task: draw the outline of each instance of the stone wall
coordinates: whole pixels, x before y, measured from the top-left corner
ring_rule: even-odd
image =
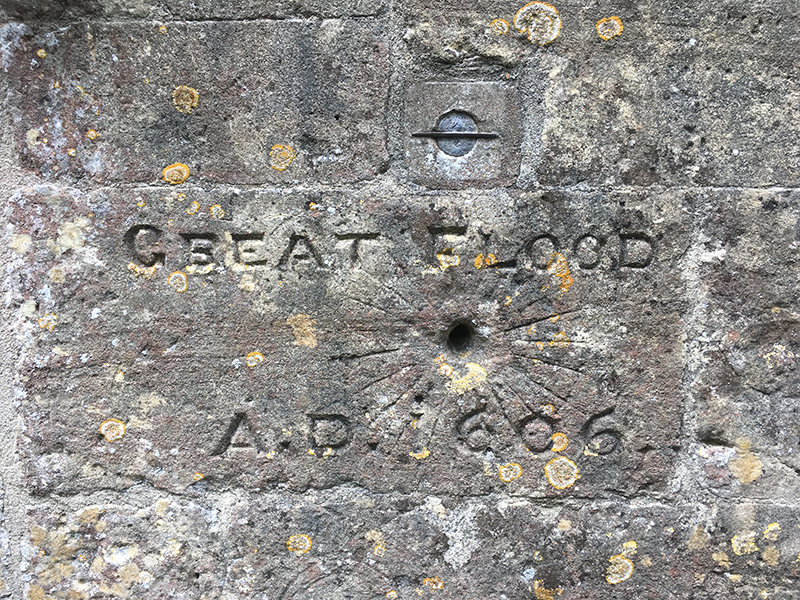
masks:
[[[0,126],[0,184],[4,201],[4,317],[0,471],[4,517],[0,529],[0,595],[21,599],[459,599],[800,599],[800,303],[800,5],[790,0],[563,0],[558,3],[460,0],[232,0],[3,0],[0,4],[0,72],[5,98]]]

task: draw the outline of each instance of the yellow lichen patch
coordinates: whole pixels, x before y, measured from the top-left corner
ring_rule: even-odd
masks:
[[[690,550],[699,550],[705,548],[710,538],[704,529],[700,525],[694,527],[692,534],[688,540],[687,545]]]
[[[440,263],[442,272],[443,270],[444,272],[447,268],[459,266],[460,264],[460,256],[452,254],[452,249],[445,249],[445,251],[436,255]]]
[[[779,523],[775,522],[767,526],[763,533],[763,537],[768,540],[773,541],[777,541],[778,535],[780,534],[781,530]]]
[[[69,148],[67,151],[67,155],[71,157],[75,157],[77,154],[77,152],[75,148]]]
[[[485,257],[481,252],[476,258],[474,262],[475,269],[480,269],[493,266],[498,262],[494,254],[487,254]]]
[[[32,238],[26,234],[12,234],[9,244],[9,246],[16,254],[25,255],[32,245]]]
[[[304,346],[314,349],[317,345],[317,341],[313,326],[317,323],[307,314],[300,313],[292,316],[287,319],[287,324],[291,326],[295,337],[295,345]]]
[[[398,597],[398,593],[394,590],[390,590],[390,591],[386,593],[386,598],[390,600],[396,600]]]
[[[225,213],[224,209],[220,205],[216,204],[210,207],[210,212],[211,218],[217,219],[221,219],[224,217]]]
[[[164,557],[177,557],[180,553],[182,546],[183,545],[174,539],[169,539],[159,553]]]
[[[760,549],[755,545],[755,539],[756,535],[755,532],[745,532],[734,536],[731,540],[731,545],[734,553],[739,556],[756,552]]]
[[[449,364],[445,363],[444,363],[439,366],[439,373],[446,377],[450,377],[453,373],[453,369]]]
[[[121,421],[113,417],[102,422],[99,428],[99,433],[103,435],[107,442],[111,442],[122,439],[124,437],[126,429],[125,424]]]
[[[571,460],[562,456],[553,459],[545,465],[545,474],[550,484],[557,489],[565,489],[571,487],[576,482],[579,477],[577,465]]]
[[[423,579],[423,586],[433,590],[439,590],[443,588],[444,582],[440,578],[436,577],[432,577]]]
[[[568,292],[573,283],[573,279],[566,259],[561,253],[553,253],[550,261],[547,266],[547,270],[550,275],[560,280],[559,286],[561,291],[564,293]]]
[[[551,347],[556,347],[563,348],[568,346],[571,342],[566,333],[562,331],[557,333],[553,335],[553,339],[547,344]]]
[[[467,370],[467,374],[462,377],[458,377],[458,372],[452,374],[450,379],[446,384],[447,389],[454,393],[461,395],[482,385],[487,380],[487,374],[484,368],[476,363],[467,363],[465,366]]]
[[[303,554],[308,552],[312,546],[312,541],[309,536],[302,534],[296,534],[291,536],[290,536],[286,543],[287,549],[298,554]]]
[[[490,28],[493,33],[498,36],[508,34],[510,27],[509,22],[504,19],[499,18],[493,20],[490,25]]]
[[[426,448],[428,447],[423,446],[423,449],[419,452],[410,452],[409,455],[417,460],[422,460],[430,456],[430,451]]]
[[[611,564],[607,567],[606,580],[609,584],[615,585],[624,581],[630,578],[634,571],[634,565],[632,561],[621,554],[610,557],[609,561]]]
[[[99,135],[94,129],[90,129],[86,134],[86,137],[91,140],[96,140],[99,136]]]
[[[167,281],[170,286],[177,292],[181,293],[185,292],[188,288],[188,279],[185,273],[180,271],[176,271],[171,273]]]
[[[600,19],[596,24],[596,29],[599,37],[605,41],[610,40],[622,34],[624,28],[621,19],[616,16],[611,16]]]
[[[205,477],[204,473],[196,472],[192,474],[192,480],[196,482],[203,480]]]
[[[38,49],[36,53],[36,55],[40,58],[46,58],[47,56],[47,52],[43,49]]]
[[[538,1],[527,4],[518,10],[513,21],[515,28],[521,33],[527,33],[529,40],[540,45],[549,44],[557,38],[561,29],[561,20],[558,12],[552,5]]]
[[[775,546],[769,545],[764,550],[762,554],[762,560],[768,565],[774,567],[778,566],[780,557],[780,552]]]
[[[177,111],[186,114],[190,113],[193,108],[197,107],[199,99],[199,93],[196,89],[186,86],[178,86],[172,90],[172,102]]]
[[[547,415],[551,415],[555,413],[555,407],[551,404],[546,404],[541,406],[541,410],[543,414]]]
[[[373,555],[379,557],[383,557],[386,552],[386,547],[383,541],[378,541],[375,545],[373,549]]]
[[[190,175],[190,171],[188,166],[182,163],[175,163],[166,167],[162,171],[162,179],[171,185],[175,185],[184,183]]]
[[[566,434],[559,432],[557,432],[551,435],[552,444],[550,449],[554,452],[561,452],[567,448],[569,444],[568,438]]]
[[[245,361],[248,367],[254,367],[264,362],[265,358],[263,354],[257,351],[253,351],[246,355]]]
[[[200,206],[198,202],[196,201],[192,201],[187,208],[186,211],[187,214],[192,215],[196,214],[199,210]]]
[[[795,358],[795,354],[784,345],[776,343],[771,351],[761,356],[767,361],[768,368],[772,369],[782,366],[788,362],[793,362]]]
[[[129,263],[127,267],[135,276],[140,277],[147,279],[151,278],[155,273],[158,266],[154,264],[149,267],[144,267],[137,265],[134,263]]]
[[[278,171],[283,171],[287,169],[296,157],[296,152],[291,146],[285,145],[277,144],[271,147],[269,154],[269,160],[271,168]]]
[[[556,596],[562,595],[563,589],[559,588],[549,589],[544,586],[544,580],[534,580],[534,592],[536,600],[554,600]]]
[[[637,542],[633,541],[623,542],[623,548],[622,555],[627,557],[631,557],[635,555],[638,550],[638,546]]]
[[[56,314],[52,313],[47,313],[38,320],[39,327],[48,331],[52,331],[57,324],[58,318]]]
[[[755,481],[761,476],[763,464],[754,454],[750,452],[750,440],[745,437],[737,441],[736,454],[736,458],[730,460],[728,466],[735,477],[743,484],[749,484]]]
[[[167,29],[166,25],[163,25],[163,24],[159,26],[159,33],[161,34],[165,34],[167,33]]]
[[[136,204],[137,207],[142,208],[146,206],[146,201],[143,199],[139,199]]]
[[[509,463],[505,465],[498,465],[499,477],[502,481],[507,483],[518,479],[522,473],[522,467],[517,463]]]

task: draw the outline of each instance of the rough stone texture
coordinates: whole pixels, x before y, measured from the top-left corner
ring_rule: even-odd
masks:
[[[5,277],[0,473],[3,486],[0,531],[1,594],[21,600],[112,598],[307,599],[800,599],[800,440],[798,235],[800,8],[792,1],[558,2],[562,32],[542,48],[512,25],[522,2],[340,0],[206,2],[5,0],[0,7],[0,75],[5,95],[0,141]],[[412,138],[451,111],[467,112],[481,132],[497,133],[460,158],[444,154],[432,138]],[[598,19],[614,15],[624,23],[622,36],[603,42],[594,27]]]

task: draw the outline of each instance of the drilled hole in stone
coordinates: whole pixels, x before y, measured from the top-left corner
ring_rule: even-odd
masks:
[[[464,323],[460,323],[451,329],[448,335],[447,344],[450,349],[456,352],[463,352],[469,349],[472,343],[473,333],[470,327]]]

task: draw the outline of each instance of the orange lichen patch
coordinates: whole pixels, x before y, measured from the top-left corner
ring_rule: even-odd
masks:
[[[425,578],[423,581],[423,586],[427,587],[433,590],[438,590],[442,589],[444,582],[436,576],[431,578]]]
[[[47,313],[38,320],[39,327],[48,331],[51,331],[56,327],[58,318],[56,314],[52,313]]]
[[[557,38],[561,29],[561,20],[558,12],[552,5],[538,1],[527,4],[518,10],[513,21],[515,28],[521,33],[527,33],[529,40],[540,45],[547,45]]]
[[[276,144],[270,149],[269,158],[270,166],[277,171],[282,171],[286,170],[297,156],[295,150],[290,146],[286,145]]]
[[[508,34],[510,27],[509,22],[504,19],[499,18],[493,20],[490,25],[490,28],[493,33],[498,36]]]
[[[739,556],[756,552],[760,549],[755,545],[755,539],[756,535],[755,532],[745,532],[734,536],[731,540],[731,545],[734,553]]]
[[[106,441],[111,442],[121,439],[124,437],[126,429],[125,425],[122,421],[112,418],[104,421],[99,428],[99,432],[105,437]]]
[[[446,377],[450,377],[453,373],[453,369],[449,364],[445,363],[444,363],[440,365],[438,370],[440,374]]]
[[[375,556],[382,557],[384,556],[386,551],[386,547],[383,541],[378,541],[373,549],[373,553]]]
[[[188,166],[182,163],[175,163],[166,167],[162,171],[162,179],[171,185],[183,184],[190,175],[190,171]]]
[[[439,364],[440,364],[444,363],[445,359],[445,357],[443,353],[435,358],[434,359],[434,363]]]
[[[466,392],[476,388],[483,384],[487,378],[487,374],[485,369],[476,363],[466,363],[467,374],[462,377],[458,377],[458,372],[452,374],[450,380],[446,384],[447,389],[456,394],[462,395]]]
[[[134,263],[129,263],[127,267],[135,276],[140,277],[147,279],[151,278],[155,274],[157,267],[155,264],[149,267],[144,267],[137,265]]]
[[[204,473],[196,472],[192,474],[192,480],[196,482],[203,480],[205,477]]]
[[[177,292],[181,293],[185,292],[188,288],[188,280],[187,275],[180,271],[176,271],[171,273],[167,281],[170,286]]]
[[[534,583],[534,591],[536,600],[554,600],[556,596],[562,595],[563,590],[562,588],[548,589],[544,587],[544,580],[536,580]]]
[[[634,563],[629,559],[621,554],[610,557],[609,561],[611,564],[607,567],[606,580],[610,585],[615,585],[624,581],[630,578],[634,571]]]
[[[410,452],[409,455],[417,460],[422,460],[430,456],[430,451],[424,445],[422,451],[418,452]]]
[[[391,590],[386,594],[386,598],[390,600],[394,600],[398,598],[398,594],[395,590]]]
[[[452,254],[452,249],[445,249],[443,252],[436,255],[440,263],[442,272],[448,268],[459,266],[460,264],[460,258],[458,255]]]
[[[314,349],[317,345],[317,341],[313,326],[317,323],[307,314],[301,314],[290,316],[286,321],[292,328],[295,339],[295,345],[304,346]]]
[[[162,34],[166,34],[167,32],[167,27],[164,25],[160,25],[159,28],[159,33]]]
[[[86,133],[86,137],[91,140],[96,140],[99,136],[99,135],[95,130],[91,129]]]
[[[488,254],[485,256],[481,253],[474,259],[474,265],[476,269],[480,269],[493,266],[498,262],[494,254]]]
[[[139,199],[136,205],[138,206],[136,207],[142,208],[146,206],[146,201],[143,199]]]
[[[192,201],[187,208],[186,211],[187,214],[192,215],[196,214],[199,210],[200,207],[198,202],[196,201]]]
[[[224,218],[225,212],[220,205],[216,204],[210,207],[210,212],[211,218],[220,219]]]
[[[509,463],[505,465],[498,465],[499,477],[502,481],[507,483],[518,479],[522,473],[522,467],[517,463]]]
[[[287,548],[289,551],[301,554],[307,553],[312,548],[312,541],[309,536],[302,534],[296,534],[291,536],[290,536],[286,543]]]
[[[743,484],[749,484],[755,481],[761,476],[763,464],[754,454],[750,452],[750,439],[743,438],[737,441],[736,454],[736,458],[730,460],[728,466],[735,477]]]
[[[571,460],[562,456],[553,459],[545,465],[545,474],[550,484],[557,489],[565,489],[571,487],[576,482],[579,477],[577,465]]]
[[[77,152],[75,148],[69,148],[67,151],[67,155],[71,157],[75,157],[77,154]]]
[[[611,16],[600,19],[596,24],[596,29],[599,37],[605,41],[611,40],[613,38],[622,34],[624,28],[621,19],[616,16]]]
[[[553,253],[553,254],[547,268],[548,273],[554,277],[560,280],[560,288],[563,293],[568,292],[574,281],[571,274],[566,258],[561,253]]]
[[[263,354],[257,351],[253,351],[246,355],[245,361],[248,367],[254,367],[264,362],[265,358]]]
[[[47,56],[47,52],[43,49],[38,49],[36,53],[37,56],[41,58],[46,58]]]
[[[779,566],[780,552],[775,546],[770,545],[765,548],[762,554],[762,560],[768,565],[774,567]]]
[[[552,444],[550,449],[554,452],[560,452],[564,450],[568,447],[569,443],[568,437],[565,433],[557,432],[551,435]]]
[[[763,537],[768,540],[773,541],[777,541],[778,536],[781,531],[781,526],[776,522],[768,525],[763,533]]]
[[[175,108],[180,112],[186,114],[190,113],[193,108],[197,107],[199,99],[199,93],[196,89],[186,86],[178,86],[172,90],[172,101]]]

